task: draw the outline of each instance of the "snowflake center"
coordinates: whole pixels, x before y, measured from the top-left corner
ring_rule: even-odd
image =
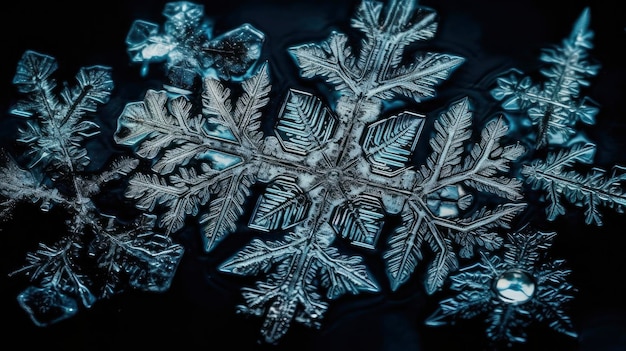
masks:
[[[344,177],[344,175],[341,169],[334,168],[330,168],[326,173],[326,175],[325,180],[328,185],[333,186],[340,184]]]
[[[497,295],[503,302],[511,304],[521,304],[530,300],[533,296],[536,288],[534,280],[531,275],[523,271],[515,269],[511,269],[501,274],[497,279],[495,284],[495,288]]]

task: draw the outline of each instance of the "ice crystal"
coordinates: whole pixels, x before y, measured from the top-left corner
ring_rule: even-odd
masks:
[[[167,289],[182,253],[182,247],[171,243],[168,238],[159,238],[145,223],[130,229],[117,228],[115,219],[99,212],[94,201],[104,185],[129,174],[139,162],[125,156],[111,162],[109,169],[94,175],[88,168],[90,161],[84,141],[99,133],[99,126],[89,119],[99,105],[108,102],[113,86],[110,68],[101,66],[82,68],[76,76],[77,83],[73,88],[66,83],[60,91],[51,75],[58,69],[55,58],[32,51],[26,51],[20,60],[13,82],[25,96],[11,111],[15,115],[27,119],[25,128],[19,130],[19,141],[26,145],[26,166],[22,167],[16,159],[3,150],[3,164],[0,170],[3,180],[0,189],[3,219],[7,220],[13,207],[20,202],[38,203],[42,211],[48,211],[54,206],[60,206],[71,216],[67,221],[68,233],[52,245],[40,243],[39,249],[27,255],[27,263],[12,274],[25,273],[36,286],[29,287],[18,296],[18,300],[35,324],[43,326],[71,317],[78,312],[80,306],[91,307],[98,299],[105,298],[124,289],[126,274],[130,277],[129,286],[147,290],[162,290]],[[94,266],[107,277],[105,282],[100,282],[93,272],[93,267],[85,267],[83,263],[89,261],[92,256],[95,260]]]
[[[523,343],[527,340],[526,328],[533,323],[542,323],[559,332],[575,338],[577,334],[573,328],[571,319],[566,312],[567,303],[573,299],[576,289],[566,281],[571,271],[565,268],[565,261],[560,259],[550,259],[547,253],[557,233],[536,231],[524,227],[520,232],[508,235],[503,256],[489,255],[481,252],[481,261],[461,269],[451,277],[450,288],[458,294],[442,301],[439,307],[427,320],[427,325],[438,326],[457,323],[460,319],[471,319],[483,316],[487,325],[486,334],[490,341],[510,346],[515,343]]]
[[[532,78],[515,69],[510,75],[497,79],[498,87],[492,90],[492,96],[498,100],[502,100],[502,107],[509,111],[518,111],[524,113],[536,127],[536,138],[534,142],[537,149],[547,145],[562,145],[570,141],[577,133],[576,126],[580,122],[590,125],[595,124],[595,118],[599,110],[594,101],[587,97],[581,97],[581,89],[589,85],[588,79],[598,73],[600,66],[592,63],[588,53],[593,47],[592,41],[594,34],[589,28],[590,20],[590,8],[585,8],[575,24],[569,37],[563,40],[562,45],[543,50],[540,60],[547,65],[540,71],[545,80],[538,83],[533,82]]]
[[[180,93],[190,93],[198,76],[203,77],[209,74],[214,74],[224,79],[244,77],[259,57],[264,39],[264,34],[248,23],[213,38],[212,22],[204,16],[204,6],[200,4],[184,1],[166,3],[163,14],[167,19],[161,31],[158,24],[142,20],[135,20],[127,36],[126,42],[131,60],[142,64],[142,75],[147,75],[149,63],[166,62],[170,90]]]

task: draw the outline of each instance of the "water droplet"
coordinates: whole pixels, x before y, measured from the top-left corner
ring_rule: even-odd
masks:
[[[506,303],[517,304],[525,303],[532,298],[535,291],[535,283],[531,275],[522,271],[514,269],[515,270],[509,270],[500,275],[497,280],[495,285],[495,289],[499,298]]]

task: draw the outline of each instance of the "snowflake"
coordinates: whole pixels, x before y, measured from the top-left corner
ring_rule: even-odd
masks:
[[[143,210],[160,213],[159,225],[169,234],[180,230],[189,216],[199,217],[207,252],[213,250],[226,236],[235,231],[254,183],[266,183],[249,220],[249,228],[265,232],[287,231],[284,240],[255,239],[219,267],[222,272],[243,275],[268,275],[256,288],[244,288],[245,305],[239,306],[240,311],[265,318],[261,332],[266,343],[277,343],[293,321],[317,328],[329,304],[321,296],[331,300],[344,294],[380,290],[357,255],[343,254],[333,245],[338,235],[358,247],[374,249],[388,215],[401,214],[403,222],[389,240],[385,259],[394,290],[409,279],[422,255],[421,246],[426,243],[437,253],[428,273],[427,290],[431,293],[442,286],[445,277],[459,266],[453,244],[461,246],[460,257],[471,257],[475,247],[498,248],[502,241],[496,234],[526,205],[513,202],[521,199],[521,182],[506,176],[510,163],[524,152],[520,145],[503,146],[500,140],[508,130],[501,118],[488,123],[467,156],[462,156],[472,135],[469,99],[458,100],[435,124],[431,156],[419,170],[412,169],[411,160],[426,117],[406,110],[383,118],[383,101],[399,96],[419,102],[434,96],[434,87],[446,78],[464,59],[449,54],[427,53],[416,56],[411,64],[403,65],[405,47],[415,41],[433,38],[437,24],[433,10],[416,6],[414,1],[391,1],[384,17],[380,2],[362,1],[351,24],[367,35],[359,55],[353,57],[346,35],[334,31],[324,43],[295,46],[289,49],[306,79],[321,75],[337,89],[338,101],[334,110],[312,93],[290,88],[273,129],[274,135],[263,135],[261,115],[269,100],[270,82],[267,64],[261,65],[256,73],[243,80],[237,97],[216,76],[204,76],[200,110],[191,96],[170,97],[165,91],[148,91],[143,102],[128,104],[119,118],[115,139],[117,143],[133,147],[138,156],[151,161],[152,174],[138,173],[131,177],[126,193]],[[502,201],[491,209],[474,198],[483,193],[500,197]]]
[[[564,268],[565,260],[550,260],[546,253],[551,246],[556,233],[535,231],[524,227],[520,232],[508,235],[503,257],[481,253],[481,261],[470,266],[461,269],[451,277],[451,289],[459,293],[455,296],[441,301],[440,306],[427,320],[427,325],[440,326],[449,323],[453,324],[459,319],[471,319],[484,315],[487,326],[486,333],[491,342],[504,344],[510,346],[514,343],[524,343],[528,337],[523,329],[535,322],[544,323],[556,331],[574,337],[578,335],[573,329],[570,317],[566,314],[565,305],[574,298],[575,288],[565,280],[571,271]]]
[[[548,203],[545,210],[547,219],[551,221],[566,213],[566,208],[561,199],[565,199],[576,206],[585,208],[585,223],[590,224],[603,225],[600,206],[614,208],[618,213],[623,213],[626,202],[626,196],[623,189],[623,183],[626,179],[624,167],[616,166],[609,172],[595,166],[586,174],[579,173],[582,164],[592,164],[596,149],[595,145],[578,133],[575,127],[579,121],[589,125],[595,123],[595,117],[599,110],[589,97],[580,98],[581,88],[589,85],[587,78],[597,74],[600,65],[590,63],[588,51],[593,48],[593,32],[589,29],[590,17],[589,9],[585,8],[575,24],[570,36],[564,40],[561,46],[544,51],[541,60],[551,66],[540,71],[547,79],[543,85],[533,84],[530,77],[519,78],[519,72],[497,80],[497,87],[490,92],[496,100],[503,100],[502,107],[509,111],[518,111],[526,114],[538,129],[535,148],[538,151],[547,150],[547,155],[544,160],[536,159],[522,166],[521,175],[534,191],[540,189],[545,192],[543,199]]]
[[[249,24],[245,24],[214,38],[212,34],[212,22],[204,16],[204,6],[186,1],[166,3],[163,14],[167,19],[162,32],[157,24],[142,20],[135,20],[127,36],[126,42],[131,60],[142,64],[142,76],[147,75],[149,63],[166,62],[169,85],[165,85],[170,91],[187,94],[192,92],[197,76],[203,77],[209,74],[214,74],[224,79],[245,77],[259,57],[264,39],[264,34]]]
[[[3,181],[0,185],[0,195],[5,199],[2,203],[2,218],[7,220],[16,204],[23,202],[38,203],[42,211],[48,212],[55,204],[66,210],[71,217],[67,221],[68,233],[52,245],[40,244],[38,250],[27,255],[27,264],[11,274],[24,273],[36,284],[19,293],[18,301],[36,325],[45,326],[73,316],[81,306],[90,307],[98,300],[122,291],[128,286],[149,291],[162,291],[168,288],[183,250],[181,246],[172,244],[168,239],[152,232],[148,221],[142,220],[128,228],[117,224],[115,217],[107,216],[97,210],[94,198],[106,184],[129,174],[137,165],[139,161],[126,157],[115,160],[108,169],[96,175],[90,175],[88,168],[90,161],[87,150],[83,144],[85,140],[99,133],[99,126],[88,118],[98,106],[108,101],[113,86],[109,67],[95,66],[81,69],[77,76],[77,86],[71,87],[66,84],[57,96],[58,88],[51,76],[57,69],[55,58],[27,50],[20,61],[13,82],[26,97],[18,102],[10,112],[27,120],[25,128],[19,130],[19,141],[28,147],[24,156],[28,161],[26,167],[21,167],[18,161],[3,150],[3,164],[0,170]],[[95,269],[107,279],[101,283],[96,277],[94,267],[82,267],[85,256],[96,257]]]

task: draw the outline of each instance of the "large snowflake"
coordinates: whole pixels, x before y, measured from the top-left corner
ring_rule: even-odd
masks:
[[[392,1],[384,14],[380,2],[362,1],[351,24],[366,34],[359,55],[353,55],[345,35],[334,31],[325,42],[293,46],[290,50],[306,77],[322,76],[335,87],[339,97],[334,109],[310,92],[290,88],[270,136],[262,134],[262,114],[270,93],[270,75],[266,64],[261,65],[255,74],[243,80],[237,96],[220,80],[208,74],[204,79],[199,108],[190,96],[171,97],[164,91],[148,91],[143,102],[128,104],[119,119],[116,142],[133,147],[140,157],[151,160],[152,172],[134,174],[126,193],[142,209],[160,213],[159,223],[169,234],[182,228],[187,216],[199,217],[208,252],[235,230],[254,183],[266,184],[249,218],[250,229],[287,232],[283,240],[257,238],[220,266],[221,271],[235,274],[268,276],[254,288],[244,288],[245,305],[239,306],[242,312],[265,317],[261,333],[267,343],[277,343],[293,321],[317,328],[329,304],[324,300],[362,291],[377,291],[379,287],[357,255],[341,252],[334,244],[337,235],[360,247],[375,248],[387,216],[400,213],[403,221],[390,238],[384,256],[393,290],[408,280],[422,256],[422,246],[426,244],[437,254],[429,269],[426,286],[430,293],[441,287],[447,275],[458,267],[456,245],[461,257],[471,257],[475,247],[498,248],[502,242],[497,234],[525,205],[514,201],[521,200],[521,182],[507,176],[509,164],[524,152],[521,146],[500,144],[508,129],[502,118],[487,123],[474,146],[467,148],[472,134],[472,114],[468,98],[460,99],[438,118],[430,144],[433,151],[424,165],[414,170],[412,156],[425,122],[425,116],[407,111],[385,116],[383,101],[406,96],[417,102],[435,96],[434,88],[464,60],[449,54],[423,53],[407,61],[403,51],[411,42],[433,38],[437,26],[434,10],[418,6],[412,1]],[[482,193],[501,200],[491,207],[480,201]]]

